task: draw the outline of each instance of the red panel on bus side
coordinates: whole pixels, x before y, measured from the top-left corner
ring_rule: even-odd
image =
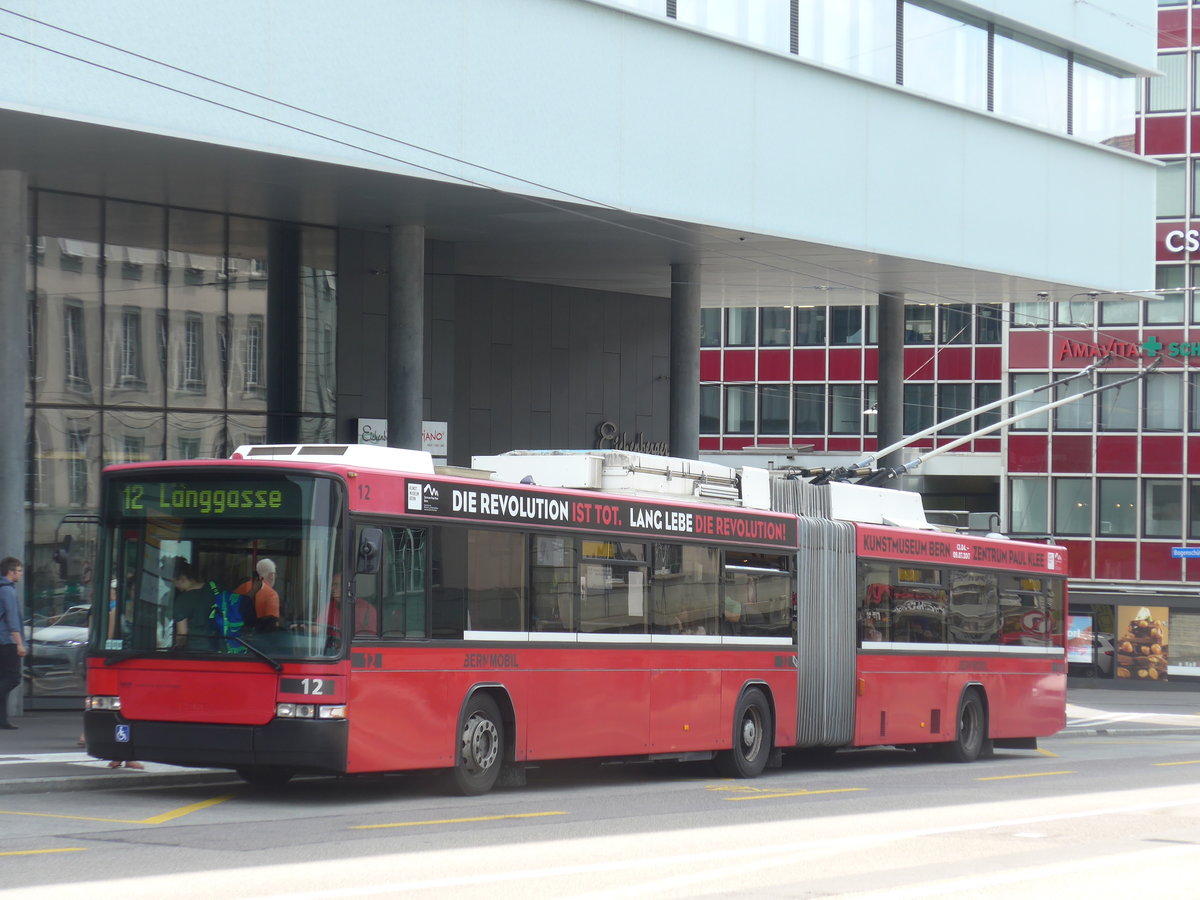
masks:
[[[122,715],[129,720],[247,725],[263,725],[274,717],[279,676],[263,663],[225,662],[219,664],[185,661],[144,660],[131,660],[109,667],[94,663],[89,670],[89,694],[120,696]]]

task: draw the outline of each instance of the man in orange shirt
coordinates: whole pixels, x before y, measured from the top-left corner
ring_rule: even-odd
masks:
[[[246,581],[236,588],[236,593],[249,597],[254,601],[257,631],[270,631],[278,628],[280,613],[280,599],[274,588],[276,578],[276,565],[272,559],[263,558],[255,565],[257,577]]]

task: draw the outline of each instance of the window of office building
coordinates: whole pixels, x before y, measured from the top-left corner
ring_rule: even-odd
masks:
[[[971,307],[975,322],[975,340],[977,344],[999,344],[1001,340],[1002,310],[999,305],[991,304],[980,304]]]
[[[1188,494],[1188,537],[1192,539],[1200,538],[1200,480],[1188,480],[1187,486]]]
[[[1010,503],[1010,531],[1016,534],[1043,535],[1048,533],[1048,480],[1043,477],[1014,477],[1009,481]]]
[[[1092,531],[1092,480],[1085,478],[1058,478],[1053,480],[1054,492],[1054,512],[1053,533],[1061,535],[1089,535]]]
[[[903,429],[906,434],[913,434],[926,429],[933,425],[935,412],[934,399],[934,385],[929,383],[914,383],[910,382],[903,385]]]
[[[1188,210],[1186,182],[1186,163],[1182,161],[1165,162],[1156,172],[1156,217],[1161,218],[1183,218]]]
[[[829,344],[834,345],[860,345],[862,341],[862,331],[863,319],[861,307],[830,307],[830,327]]]
[[[729,347],[750,347],[755,345],[756,333],[756,310],[752,306],[743,308],[733,308],[726,310],[725,331],[725,345]]]
[[[1000,400],[1000,384],[996,382],[980,382],[975,385],[975,409],[981,409]],[[1001,418],[1001,406],[998,405],[992,409],[982,412],[974,418],[973,429],[978,430],[999,422]]]
[[[1144,380],[1146,397],[1145,410],[1145,426],[1148,431],[1181,432],[1183,425],[1183,376],[1177,372],[1151,372]]]
[[[795,342],[796,346],[824,346],[827,341],[826,337],[827,307],[797,307],[795,311],[794,323]]]
[[[701,308],[700,315],[700,347],[721,347],[721,330],[722,310],[718,308]]]
[[[943,422],[974,409],[972,401],[973,387],[970,383],[944,383],[937,386],[937,422]],[[972,430],[971,419],[966,419],[956,424],[945,427],[938,432],[942,435],[966,435]]]
[[[760,385],[759,390],[759,433],[767,435],[789,435],[789,413],[791,385]]]
[[[860,435],[863,430],[864,407],[862,403],[862,386],[858,384],[832,384],[828,386],[829,396],[829,433],[843,435]]]
[[[1081,397],[1056,408],[1054,412],[1054,428],[1059,431],[1074,431],[1091,430],[1093,426],[1093,417],[1092,398],[1080,396],[1091,390],[1091,386],[1087,379],[1081,378],[1057,387],[1055,393],[1056,400],[1074,397]]]
[[[987,108],[988,32],[981,22],[945,14],[912,2],[905,2],[904,9],[902,83],[907,87],[939,98],[982,110]]]
[[[790,328],[791,310],[784,307],[768,307],[759,309],[760,347],[791,346],[791,332]]]
[[[734,435],[750,435],[754,434],[756,396],[755,385],[735,384],[725,386],[725,432]]]
[[[1051,305],[1048,298],[1040,298],[1036,300],[1014,302],[1011,306],[1012,326],[1018,328],[1043,328],[1049,325],[1052,320]]]
[[[1186,107],[1188,54],[1182,53],[1173,54],[1159,54],[1157,61],[1158,69],[1162,72],[1162,76],[1148,79],[1149,85],[1149,98],[1147,108],[1148,112],[1166,112],[1183,111]]]
[[[1150,299],[1146,304],[1146,324],[1180,324],[1184,321],[1186,268],[1182,265],[1164,265],[1156,267],[1156,289],[1159,293],[1159,299]]]
[[[1064,54],[1026,38],[1018,38],[996,31],[994,38],[994,111],[1001,115],[1044,128],[1065,132],[1067,127],[1067,84],[1068,62]]]
[[[1100,478],[1097,483],[1098,499],[1098,535],[1103,536],[1134,536],[1137,532],[1136,497],[1137,489],[1136,478]]]
[[[794,386],[794,422],[793,433],[804,435],[825,435],[824,413],[825,409],[825,385],[816,383],[799,383]]]
[[[1134,381],[1120,386],[1103,391],[1096,395],[1100,429],[1105,432],[1120,431],[1137,431],[1140,403],[1138,382]],[[1129,373],[1101,372],[1097,377],[1097,386],[1129,380]]]
[[[1179,538],[1182,533],[1182,499],[1183,482],[1177,479],[1146,479],[1144,483],[1145,513],[1145,533],[1147,537]]]
[[[939,343],[944,344],[966,344],[972,342],[972,324],[973,318],[972,307],[965,305],[955,305],[942,306],[939,311]]]
[[[700,386],[699,401],[700,422],[699,427],[701,434],[715,435],[720,433],[721,389],[720,384],[705,384]]]
[[[1142,305],[1142,301],[1127,299],[1102,299],[1099,304],[1099,322],[1103,325],[1139,325]]]
[[[1047,372],[1021,373],[1012,375],[1010,382],[1011,387],[1010,396],[1032,390],[1048,383],[1049,377]],[[1008,415],[1013,416],[1031,412],[1047,403],[1049,399],[1049,391],[1040,391],[1021,399],[1013,401],[1009,407]],[[1037,431],[1046,431],[1049,426],[1049,412],[1043,412],[1028,416],[1012,423],[1010,427],[1014,430]]]
[[[799,4],[796,51],[800,57],[881,81],[894,82],[896,75],[896,3],[892,0],[808,0]]]
[[[1135,131],[1134,112],[1137,105],[1139,78],[1120,76],[1096,64],[1081,61],[1077,56],[1072,65],[1072,134],[1085,139],[1132,150]]]
[[[1058,325],[1074,327],[1090,327],[1095,324],[1095,303],[1091,295],[1076,296],[1055,304],[1055,321]]]
[[[932,343],[934,336],[934,316],[935,308],[931,305],[915,305],[909,304],[904,307],[905,335],[904,340],[905,344],[913,344]]]

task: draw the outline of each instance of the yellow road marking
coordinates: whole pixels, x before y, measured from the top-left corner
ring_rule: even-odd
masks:
[[[18,851],[6,851],[0,852],[0,856],[18,856],[70,852],[82,852],[87,848],[78,848],[70,847],[68,848],[42,849],[38,850]]]
[[[1155,766],[1170,766],[1185,765],[1200,764],[1200,760],[1192,760],[1190,761],[1164,762],[1158,763],[1154,763]]]
[[[520,814],[510,814],[487,816],[457,818],[438,820],[431,820],[369,825],[350,826],[354,829],[370,829],[393,828],[468,823],[511,819],[520,819],[564,815],[569,814],[560,810],[534,813]]]
[[[1075,774],[1073,771],[1067,770],[1063,771],[1045,772],[983,777],[975,779],[981,781],[1014,779],[1038,777],[1058,775]]]
[[[138,820],[84,816],[65,814],[54,814],[18,811],[0,810],[0,815],[58,818],[73,820],[140,825],[150,825],[161,824],[192,813],[215,805],[233,798],[236,794],[230,794],[192,804],[155,816]]]
[[[1060,755],[1050,751],[1043,748],[1037,748],[1037,752],[1047,757],[1058,758]]]
[[[764,793],[746,794],[724,798],[728,801],[738,801],[747,800],[770,799],[848,792],[866,791],[866,788],[845,788],[841,789],[811,790],[804,790],[792,792]]]

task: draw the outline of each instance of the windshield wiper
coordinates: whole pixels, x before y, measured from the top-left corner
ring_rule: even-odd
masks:
[[[283,665],[255,645],[247,641],[239,635],[233,634],[228,634],[225,638],[237,641],[270,665],[277,672],[282,672]]]

